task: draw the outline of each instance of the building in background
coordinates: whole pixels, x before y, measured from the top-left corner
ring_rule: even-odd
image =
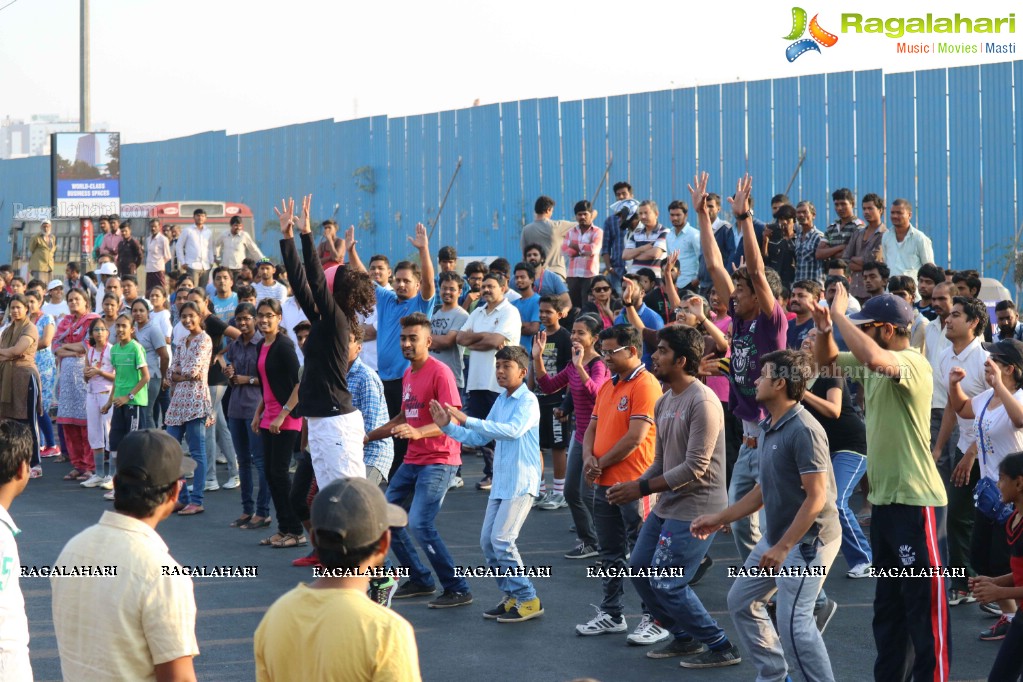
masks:
[[[61,116],[54,114],[43,115],[33,115],[28,122],[8,116],[0,121],[0,159],[22,158],[32,156],[44,156],[50,154],[50,134],[58,132],[77,132],[80,124],[75,120],[63,120]],[[106,123],[94,126],[94,131],[107,131]]]

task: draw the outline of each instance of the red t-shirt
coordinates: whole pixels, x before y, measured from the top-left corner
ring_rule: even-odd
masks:
[[[452,371],[442,362],[431,356],[419,371],[413,371],[411,367],[405,370],[402,381],[402,406],[407,424],[417,428],[434,424],[429,410],[430,400],[436,400],[443,405],[450,404],[460,408],[461,404],[460,398]],[[459,442],[445,435],[409,441],[404,463],[419,465],[441,464],[461,465],[460,451],[461,447]]]
[[[1019,509],[1006,521],[1006,532],[1010,550],[1010,564],[1015,587],[1023,587],[1023,519],[1020,518],[1023,514]],[[1017,603],[1023,603],[1023,600],[1017,600]]]

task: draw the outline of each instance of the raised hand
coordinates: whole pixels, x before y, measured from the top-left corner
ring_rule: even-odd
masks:
[[[622,296],[623,302],[632,303],[637,303],[642,300],[642,296],[638,293],[639,285],[634,280],[628,279],[622,279],[622,285],[623,289]]]
[[[838,284],[835,289],[835,295],[830,307],[831,311],[834,315],[845,315],[848,307],[849,294],[844,285]]]
[[[532,349],[532,358],[540,358],[546,345],[547,335],[545,330],[540,330],[534,337],[534,341]]]
[[[705,200],[707,193],[707,186],[709,175],[707,172],[694,174],[693,182],[688,186],[691,196],[691,207],[696,212],[706,212]]]
[[[749,212],[749,198],[752,186],[752,177],[747,173],[737,181],[736,190],[734,196],[728,199],[732,209],[733,215],[737,216]]]
[[[582,368],[583,364],[584,350],[582,346],[579,342],[572,342],[572,350],[571,361],[576,368]]]
[[[355,238],[355,229],[354,225],[350,225],[347,229],[344,234],[343,240],[347,250],[351,251],[355,249],[357,242]]]
[[[662,266],[665,281],[670,281],[670,275],[678,261],[680,254],[680,250],[675,250],[670,252]]]
[[[425,226],[421,223],[417,223],[415,230],[415,236],[406,238],[412,245],[419,250],[428,250],[429,245],[428,236]]]
[[[997,394],[1005,387],[1002,374],[998,365],[989,357],[985,362],[985,381],[988,386],[994,389]]]
[[[811,309],[811,313],[817,329],[828,329],[831,325],[830,309],[822,305],[816,301]]]
[[[302,225],[301,230],[302,234],[307,234],[312,231],[310,214],[312,194],[303,196],[302,207]]]
[[[451,422],[451,417],[441,404],[435,400],[431,400],[429,406],[430,413],[433,420],[436,425],[442,428]]]
[[[469,417],[451,404],[446,404],[445,408],[451,419],[463,426]]]
[[[960,367],[954,367],[950,370],[948,379],[950,386],[954,385],[959,383],[967,377],[966,373],[964,369]]]
[[[295,203],[293,197],[287,200],[281,199],[281,208],[274,207],[274,211],[278,217],[282,234],[286,238],[293,238],[293,228],[295,220],[294,213]]]

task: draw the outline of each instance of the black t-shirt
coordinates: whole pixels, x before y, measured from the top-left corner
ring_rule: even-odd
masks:
[[[789,321],[787,332],[787,337],[786,345],[788,349],[800,350],[804,340],[814,326],[814,320],[811,316],[807,321],[802,324],[798,324],[795,319]]]
[[[571,339],[570,332],[563,326],[559,326],[558,332],[548,333],[546,345],[542,355],[545,371],[552,377],[566,367],[571,361]],[[553,394],[544,394],[537,387],[534,391],[541,406],[559,406],[565,397],[566,389]]]
[[[843,379],[824,377],[818,377],[808,390],[817,397],[826,400],[828,391],[832,388],[842,387],[842,403],[841,412],[838,418],[829,418],[823,416],[808,404],[803,403],[807,410],[821,423],[828,437],[830,453],[834,454],[839,451],[850,451],[865,455],[867,451],[865,428],[864,421],[855,413],[848,388]]]
[[[773,228],[774,232],[767,245],[767,254],[764,259],[765,265],[777,271],[784,287],[791,287],[795,276],[795,245],[793,239],[783,238],[778,228]]]
[[[655,286],[644,298],[644,304],[659,315],[666,324],[669,322],[669,315],[674,312],[668,310],[669,305],[667,297],[660,286]]]
[[[208,373],[208,385],[213,386],[227,385],[228,381],[216,359],[223,349],[223,336],[229,325],[213,314],[209,314],[204,321],[204,331],[211,337],[213,352]]]

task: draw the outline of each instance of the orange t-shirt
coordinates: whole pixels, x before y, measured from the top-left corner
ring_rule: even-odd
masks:
[[[626,434],[633,419],[641,419],[649,423],[650,427],[641,443],[624,460],[604,469],[597,481],[597,485],[606,486],[637,479],[653,463],[656,434],[654,415],[654,405],[663,392],[658,381],[641,364],[632,375],[605,382],[601,387],[596,398],[592,419],[596,421],[596,429],[593,452],[598,460],[615,446]]]

